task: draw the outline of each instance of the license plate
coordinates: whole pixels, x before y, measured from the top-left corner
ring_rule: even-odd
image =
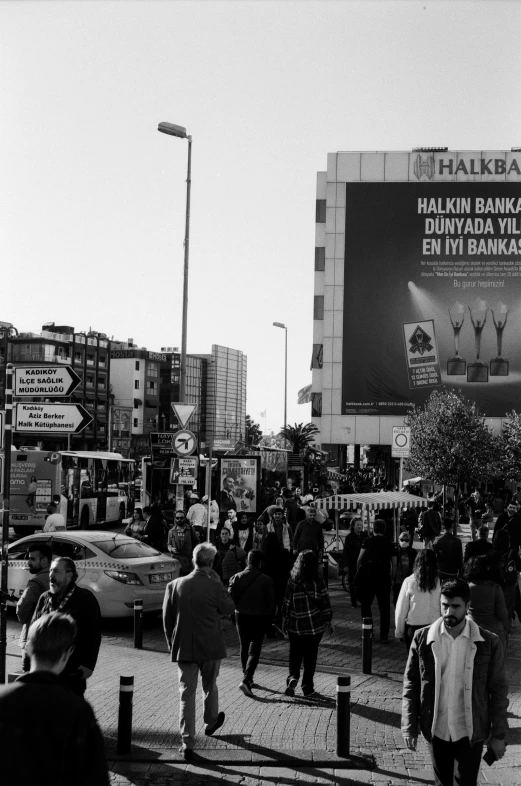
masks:
[[[163,583],[171,581],[173,577],[173,573],[160,573],[154,574],[149,576],[150,583]]]

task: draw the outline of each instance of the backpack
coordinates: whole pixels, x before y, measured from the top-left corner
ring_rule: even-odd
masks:
[[[506,554],[501,557],[499,564],[499,571],[502,585],[512,585],[517,583],[517,568],[515,560],[508,554]]]

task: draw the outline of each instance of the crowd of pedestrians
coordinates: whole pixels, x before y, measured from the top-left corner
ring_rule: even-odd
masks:
[[[519,591],[521,520],[514,497],[494,526],[492,542],[479,491],[466,499],[473,537],[464,550],[450,518],[442,518],[433,499],[413,522],[410,509],[403,511],[396,539],[387,519],[377,517],[371,525],[359,515],[352,516],[343,551],[351,605],[370,618],[375,600],[379,608],[380,644],[389,644],[391,605],[395,615],[395,635],[407,649],[402,728],[406,744],[414,750],[419,729],[427,739],[437,780],[443,786],[457,773],[461,783],[474,784],[484,743],[496,759],[504,754],[505,657],[513,616],[521,617],[521,599]],[[177,665],[180,699],[181,754],[191,760],[195,744],[196,691],[199,674],[202,680],[205,734],[211,736],[225,723],[225,714],[219,708],[218,678],[221,660],[225,655],[222,619],[232,619],[239,639],[242,676],[238,688],[247,698],[255,697],[255,675],[265,637],[285,637],[288,641],[288,671],[285,685],[280,687],[292,698],[298,686],[306,699],[315,696],[314,677],[321,638],[333,632],[331,600],[322,573],[324,534],[331,524],[312,498],[278,487],[263,509],[254,515],[228,507],[216,514],[212,501],[190,492],[185,507],[165,516],[158,503],[135,510],[125,532],[158,550],[170,553],[180,564],[180,578],[168,584],[163,605],[163,626],[171,658]],[[16,608],[23,625],[21,643],[26,653],[24,667],[28,676],[16,693],[0,694],[0,701],[31,701],[32,684],[51,684],[39,671],[49,670],[68,693],[59,696],[65,709],[86,722],[94,750],[100,751],[98,729],[82,696],[95,667],[101,639],[99,607],[91,594],[77,586],[75,561],[53,556],[45,544],[30,549],[29,568],[32,577]],[[422,534],[419,549],[414,546],[414,534]],[[483,730],[492,727],[493,735],[486,737]]]

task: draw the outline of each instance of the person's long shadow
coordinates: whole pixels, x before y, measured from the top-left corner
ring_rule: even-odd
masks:
[[[268,698],[260,696],[255,692],[252,698],[255,702],[262,703],[272,704],[283,703],[295,706],[318,707],[326,708],[335,706],[335,700],[318,692],[311,698],[302,696],[288,697],[280,691],[264,687],[259,684],[257,688],[269,694],[274,694],[274,698]]]

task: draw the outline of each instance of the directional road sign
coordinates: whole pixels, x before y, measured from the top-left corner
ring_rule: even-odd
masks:
[[[171,406],[173,411],[177,418],[182,428],[186,428],[185,427],[196,409],[197,404],[187,404],[176,402],[171,402]]]
[[[179,431],[174,434],[173,447],[178,456],[188,456],[194,453],[197,447],[197,439],[194,433],[185,429]]]
[[[79,432],[92,423],[93,418],[81,404],[59,404],[17,403],[15,407],[15,415],[13,427],[15,431],[35,433],[45,432],[62,433],[66,434]]]
[[[69,366],[52,366],[31,366],[15,367],[13,396],[67,397],[81,384],[81,377]]]
[[[393,427],[392,448],[392,457],[397,457],[402,458],[409,457],[410,453],[411,435],[411,431],[410,427]]]

